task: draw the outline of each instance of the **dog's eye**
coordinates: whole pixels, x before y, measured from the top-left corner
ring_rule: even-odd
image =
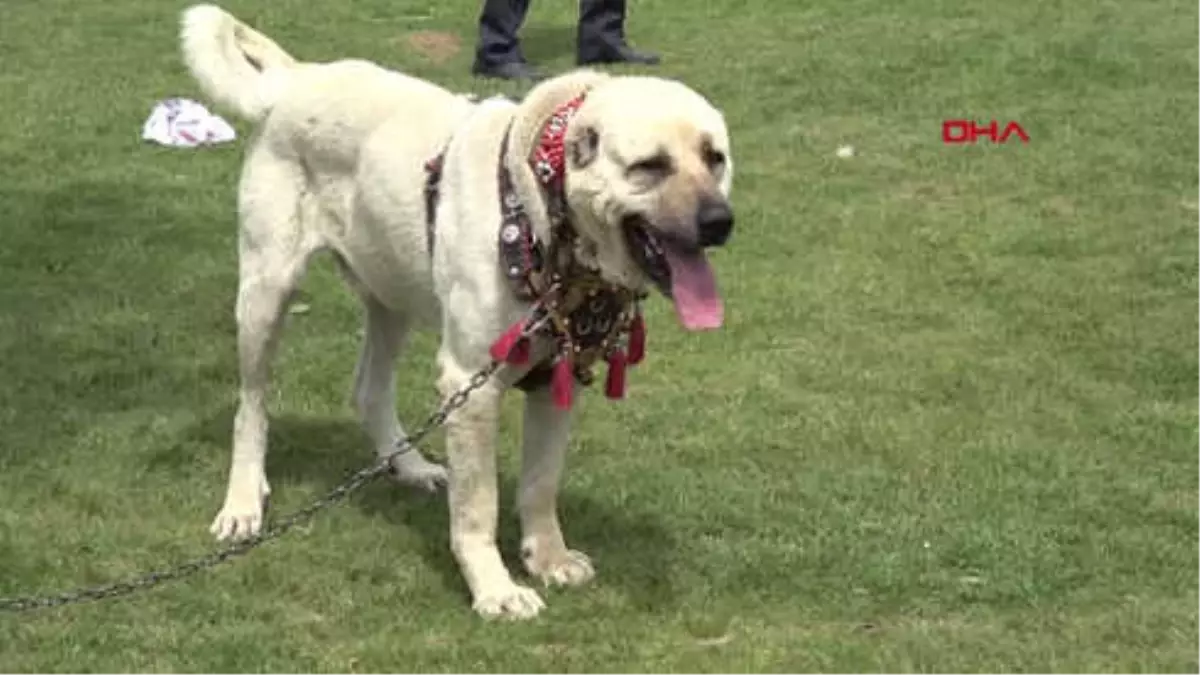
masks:
[[[628,170],[631,173],[638,173],[656,176],[662,176],[670,172],[672,168],[671,159],[665,155],[656,155],[636,162],[629,165]]]
[[[724,166],[726,162],[726,158],[725,154],[717,150],[710,148],[706,148],[703,152],[704,160],[710,171],[714,171]]]

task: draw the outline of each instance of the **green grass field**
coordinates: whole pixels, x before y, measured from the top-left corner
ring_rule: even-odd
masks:
[[[1195,3],[1070,0],[1056,3],[634,0],[628,29],[633,43],[665,54],[655,73],[684,79],[725,109],[735,145],[738,228],[730,247],[715,256],[729,311],[719,334],[684,335],[664,300],[651,301],[649,360],[630,375],[630,399],[616,405],[589,391],[576,430],[562,502],[567,538],[597,562],[595,585],[546,593],[550,608],[531,624],[484,623],[475,617],[449,550],[445,501],[377,482],[293,534],[217,571],[128,599],[0,619],[0,671],[188,671],[1197,671],[1197,9]],[[223,499],[234,394],[235,188],[243,144],[194,152],[141,144],[140,126],[157,99],[199,95],[177,56],[178,1],[3,0],[0,28],[0,597],[119,579],[209,551],[208,525]],[[277,365],[269,466],[276,515],[303,505],[373,458],[346,399],[358,346],[359,308],[325,260],[304,284],[309,313],[293,316]],[[478,2],[465,0],[231,0],[224,5],[306,60],[364,57],[468,91],[518,93],[516,86],[473,81],[468,73]],[[572,66],[574,4],[536,1],[526,29],[528,56],[553,71]],[[412,424],[433,406],[433,336],[423,335],[400,370],[401,417]],[[1017,120],[1032,136],[1029,144],[944,146],[940,126],[946,118]],[[515,563],[517,532],[512,502],[519,396],[505,404],[503,547]],[[453,34],[462,47],[429,56],[412,43],[418,30]],[[834,156],[843,143],[858,149],[850,160]]]

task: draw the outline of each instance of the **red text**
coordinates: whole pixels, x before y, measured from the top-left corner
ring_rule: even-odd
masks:
[[[1005,144],[1011,136],[1015,135],[1024,143],[1029,143],[1030,137],[1020,124],[1015,121],[1010,121],[1002,128],[995,119],[984,127],[971,120],[948,120],[943,122],[942,131],[942,137],[945,144],[961,144],[966,143],[973,144],[981,137],[985,137],[993,143]]]

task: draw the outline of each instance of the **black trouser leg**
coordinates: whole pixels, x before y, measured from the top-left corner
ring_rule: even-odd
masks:
[[[491,65],[525,61],[519,47],[517,35],[526,15],[529,5],[529,0],[485,0],[479,23],[479,40],[476,50],[476,65]]]
[[[613,53],[624,45],[624,22],[626,10],[626,0],[580,0],[580,12],[577,37],[577,48],[578,56],[581,61],[595,60]]]

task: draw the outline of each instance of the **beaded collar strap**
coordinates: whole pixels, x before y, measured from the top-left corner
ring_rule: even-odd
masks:
[[[529,161],[546,198],[550,227],[549,242],[538,241],[506,165],[511,124],[502,141],[498,175],[501,217],[499,237],[500,264],[516,296],[534,307],[527,316],[511,325],[493,344],[490,351],[494,360],[520,365],[528,362],[530,353],[529,332],[553,341],[556,347],[552,357],[534,367],[517,386],[528,390],[549,385],[556,405],[564,410],[571,407],[574,380],[586,386],[594,380],[590,369],[602,358],[607,361],[606,395],[613,399],[624,398],[626,365],[639,364],[644,355],[645,330],[639,304],[644,295],[605,281],[594,271],[581,266],[574,257],[575,234],[568,217],[564,188],[565,170],[564,141],[569,122],[585,99],[584,93],[558,107],[544,126]]]

